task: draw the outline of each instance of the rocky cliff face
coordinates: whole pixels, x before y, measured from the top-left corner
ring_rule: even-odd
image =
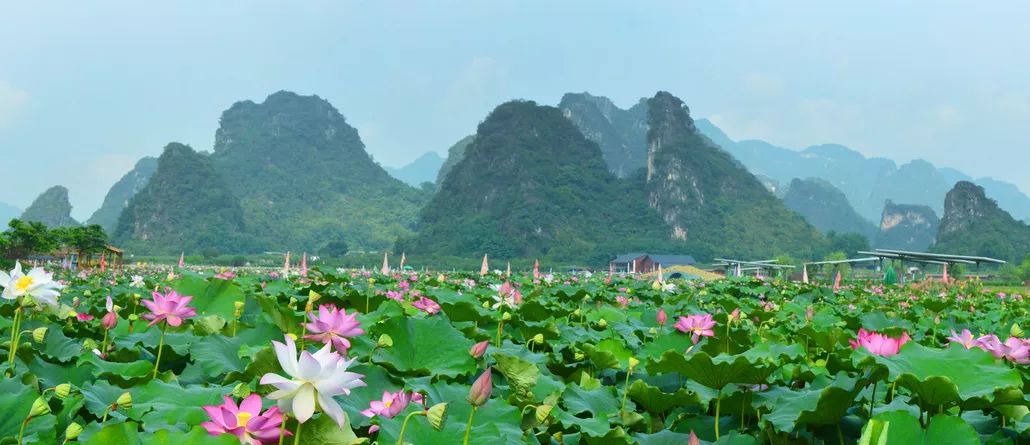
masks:
[[[51,228],[81,225],[81,224],[71,217],[71,213],[72,207],[69,201],[68,193],[68,189],[59,185],[50,188],[37,197],[27,209],[22,214],[20,218],[25,221],[31,221],[42,222]]]
[[[799,215],[789,209],[758,180],[728,154],[699,133],[681,100],[666,92],[660,92],[648,101],[648,126],[646,166],[646,186],[648,203],[671,228],[671,238],[687,241],[697,256],[708,257],[713,255],[760,256],[765,257],[787,252],[803,255],[809,255],[825,247],[826,239]]]
[[[587,138],[597,143],[601,149],[604,159],[610,171],[620,178],[629,176],[645,166],[647,123],[647,104],[643,99],[632,107],[626,110],[617,107],[608,98],[587,93],[568,93],[563,96],[559,106],[566,118],[570,119]]]
[[[874,243],[875,247],[893,249],[915,251],[926,251],[934,242],[940,221],[930,206],[903,204],[896,204],[888,199],[883,210],[877,238]]]
[[[448,150],[446,159],[439,169],[436,179],[437,186],[441,185],[446,177],[456,164],[462,160],[469,145],[474,141],[475,137],[474,135],[470,135],[463,138],[450,147]]]
[[[115,230],[119,216],[130,200],[134,196],[146,185],[157,168],[158,160],[153,157],[144,157],[135,165],[133,169],[112,186],[99,209],[90,217],[87,223],[101,225],[109,234]]]
[[[945,211],[937,235],[934,251],[946,253],[987,256],[1014,262],[1021,261],[1030,251],[1030,226],[1013,218],[1009,213],[1001,209],[994,200],[986,195],[984,188],[967,181],[959,181],[947,194],[944,205]]]

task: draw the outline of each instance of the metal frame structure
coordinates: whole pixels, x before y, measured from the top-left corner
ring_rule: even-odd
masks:
[[[916,252],[888,249],[874,249],[874,251],[859,251],[858,254],[870,255],[880,260],[882,270],[882,264],[885,259],[899,260],[903,271],[905,261],[923,264],[951,265],[956,264],[975,264],[978,275],[982,263],[999,264],[1006,264],[1006,261],[989,257],[931,253],[923,252]],[[899,281],[904,281],[905,274],[899,274]]]
[[[756,270],[760,272],[765,269],[792,269],[796,266],[776,264],[776,259],[751,261],[715,258],[716,263],[712,266],[724,268],[726,277],[728,276],[732,267],[734,270],[734,276],[740,277],[744,271]],[[746,268],[742,268],[742,266],[750,266]]]

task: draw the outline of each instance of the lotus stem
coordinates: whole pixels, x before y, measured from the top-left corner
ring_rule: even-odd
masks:
[[[106,356],[107,345],[109,334],[109,330],[105,329],[100,351],[101,351],[101,354]]]
[[[298,445],[300,444],[300,440],[302,429],[303,423],[299,421],[297,427],[295,431],[294,445]]]
[[[620,414],[624,416],[625,414],[625,407],[627,399],[630,379],[632,372],[632,368],[628,368],[627,372],[624,387],[624,392],[623,396],[620,410]]]
[[[14,371],[15,355],[20,337],[20,327],[22,318],[23,306],[19,306],[15,311],[11,335],[11,342],[9,348],[8,362],[10,366],[13,375]]]
[[[870,400],[869,415],[870,420],[873,416],[873,411],[875,404],[876,393],[877,387],[878,382],[874,382],[872,390],[872,395]]]
[[[400,431],[396,445],[403,445],[403,440],[409,420],[414,416],[419,415],[425,415],[425,411],[415,411],[408,414],[405,418],[402,424],[402,427]]]
[[[838,423],[837,426],[837,433],[840,445],[845,445],[844,439],[840,423]]]
[[[721,387],[718,393],[715,411],[715,421],[714,430],[716,438],[716,441],[718,441],[720,437],[720,430],[719,430],[721,402]]]
[[[463,441],[463,445],[468,445],[469,441],[470,433],[475,412],[476,412],[477,406],[472,406],[469,418],[467,423]]]
[[[18,437],[17,443],[18,445],[22,445],[25,429],[28,423],[32,418],[32,416],[27,416],[23,421],[21,425]]]
[[[499,322],[497,333],[496,347],[499,348],[501,347],[501,338],[504,324],[503,317]]]
[[[165,334],[167,327],[167,322],[162,327],[161,332],[157,354],[153,371],[152,375],[152,379],[156,379],[162,354]]]
[[[278,445],[283,445],[283,441],[285,436],[285,430],[288,418],[288,415],[284,413],[282,419],[280,430]]]

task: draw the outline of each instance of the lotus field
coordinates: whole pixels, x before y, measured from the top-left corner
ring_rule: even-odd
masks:
[[[0,331],[4,363],[0,389],[0,443],[173,444],[635,444],[997,444],[1030,442],[1030,346],[1022,329],[1030,318],[1024,296],[993,293],[976,282],[922,283],[901,287],[859,282],[833,287],[750,278],[695,282],[624,276],[580,275],[389,273],[314,269],[298,274],[161,269],[87,273],[24,268],[1,272]]]

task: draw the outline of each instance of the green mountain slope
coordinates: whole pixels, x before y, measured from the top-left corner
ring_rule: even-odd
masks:
[[[77,226],[81,224],[71,217],[71,213],[72,207],[69,201],[68,193],[68,189],[63,186],[58,185],[48,189],[38,196],[22,214],[20,219],[24,221],[34,221],[41,222],[52,228],[70,226]]]
[[[895,204],[892,200],[887,200],[884,206],[878,233],[873,245],[878,248],[883,248],[913,251],[925,251],[933,244],[940,222],[933,209],[928,206],[911,204]]]
[[[115,230],[121,212],[127,205],[130,199],[144,187],[157,168],[157,158],[151,157],[145,157],[136,163],[133,169],[116,182],[108,192],[100,208],[96,210],[86,223],[101,225],[109,234]]]
[[[475,139],[475,135],[470,135],[463,138],[450,147],[448,150],[446,159],[439,169],[436,180],[436,184],[439,186],[454,166],[463,158],[468,147]]]
[[[398,242],[398,250],[419,253],[462,256],[475,256],[487,253],[496,258],[535,257],[601,263],[619,251],[652,248],[674,249],[677,243],[669,241],[664,223],[645,204],[641,179],[621,181],[609,172],[597,145],[584,137],[558,109],[528,101],[514,101],[500,105],[480,124],[473,142],[439,185],[437,194],[420,214],[418,236]]]
[[[941,220],[934,251],[946,253],[987,256],[1001,259],[1012,262],[1018,262],[1030,252],[1030,226],[1013,218],[1009,213],[999,208],[996,201],[987,197],[983,188],[967,181],[959,181],[948,193],[945,200],[945,213]]]
[[[157,169],[145,186],[131,199],[121,214],[113,235],[116,242],[135,252],[155,254],[173,254],[181,251],[196,252],[205,249],[216,249],[222,252],[246,252],[252,249],[243,234],[243,213],[238,201],[232,194],[225,180],[214,169],[208,157],[183,144],[171,143],[166,146],[158,161]]]
[[[821,231],[825,232],[834,231],[840,233],[856,233],[873,240],[876,234],[876,227],[866,220],[853,209],[844,194],[830,183],[815,177],[805,179],[794,179],[789,185],[783,198],[784,203],[790,208],[803,216],[810,223]]]
[[[595,96],[585,93],[566,93],[558,106],[586,137],[599,145],[608,168],[619,177],[629,176],[646,165],[647,105],[643,99],[632,107],[626,110],[620,109],[608,98],[601,96]]]
[[[681,100],[666,92],[660,92],[648,101],[648,121],[647,184],[648,202],[671,227],[670,232],[675,239],[686,240],[692,254],[702,258],[721,256],[756,258],[788,253],[798,257],[812,257],[828,248],[826,238],[796,213],[789,209],[731,156],[699,133]]]
[[[317,96],[302,96],[282,90],[271,95],[262,103],[246,101],[236,103],[222,115],[211,160],[215,168],[224,178],[240,201],[247,230],[259,250],[298,250],[317,251],[331,241],[343,240],[354,249],[381,249],[390,246],[398,236],[410,235],[419,208],[426,202],[428,193],[414,188],[392,177],[368,155],[358,133],[332,105]]]

